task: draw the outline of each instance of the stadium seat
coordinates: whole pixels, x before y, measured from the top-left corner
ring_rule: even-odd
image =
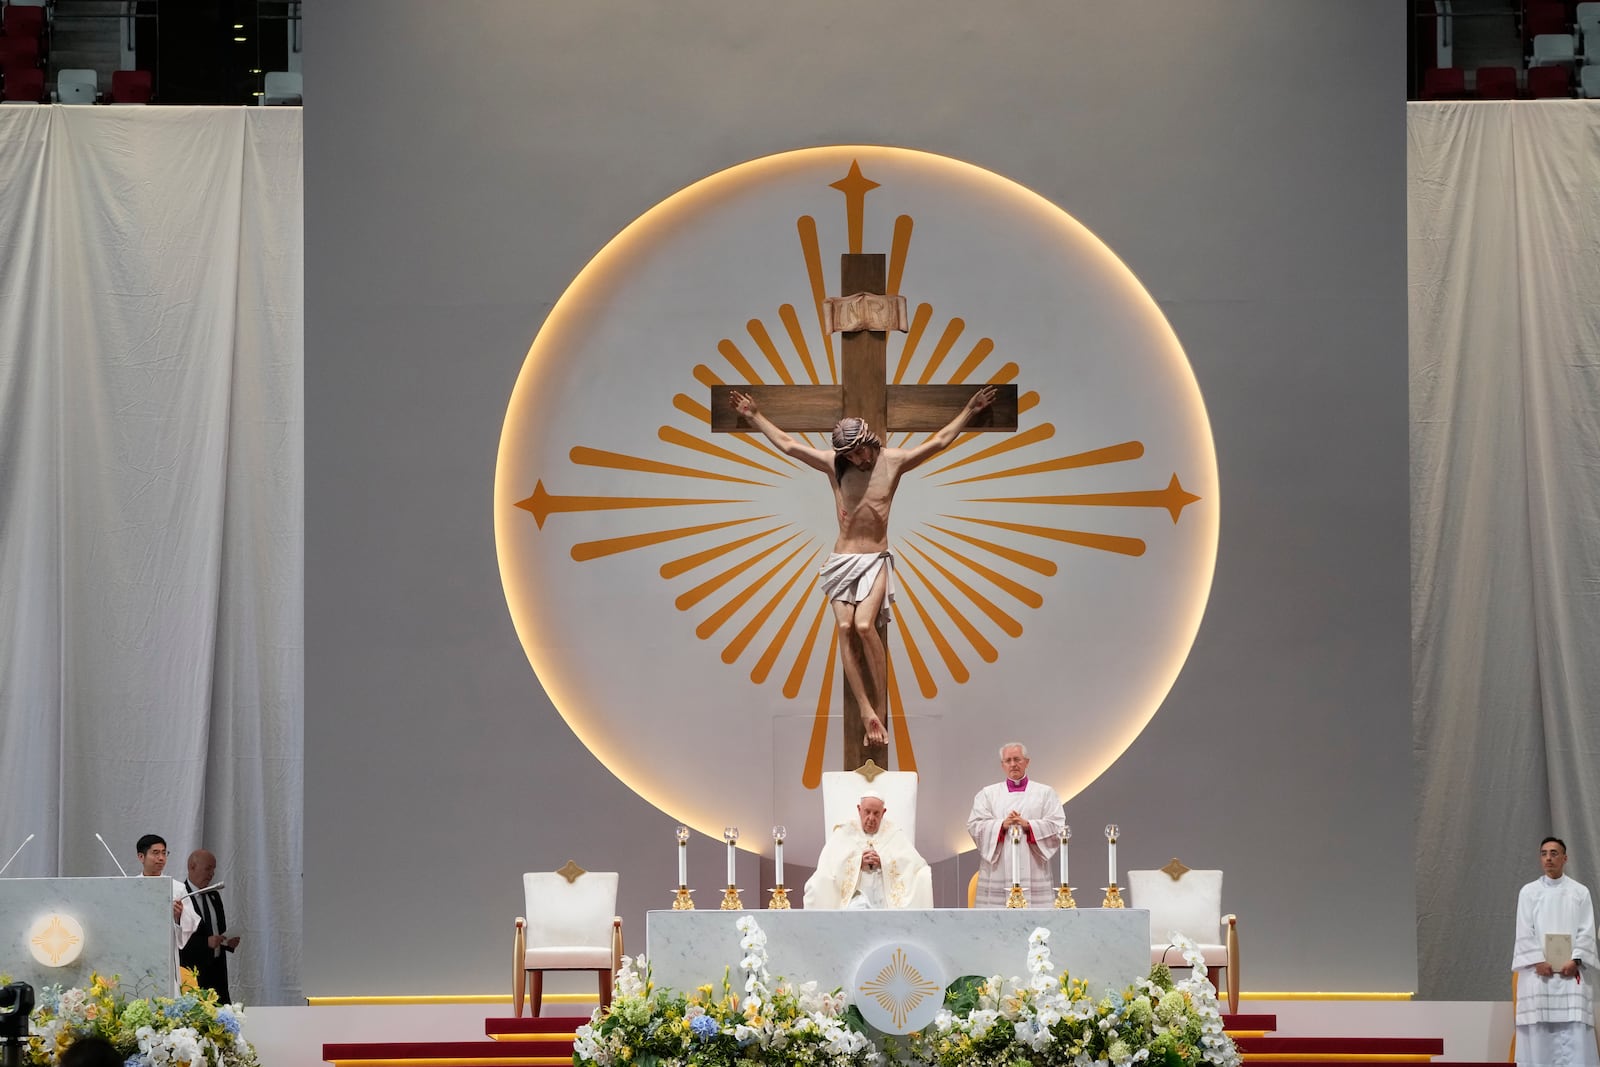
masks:
[[[112,73],[111,102],[115,104],[149,104],[152,97],[152,84],[150,71],[141,70],[119,70]]]
[[[1459,68],[1433,68],[1425,71],[1421,95],[1422,100],[1431,100],[1464,99],[1467,95],[1465,87],[1464,72]]]
[[[4,102],[17,102],[40,103],[44,102],[45,90],[44,72],[36,68],[19,67],[8,70],[5,75],[3,97]]]
[[[92,68],[61,69],[57,74],[56,102],[64,104],[95,104],[98,99],[98,76]]]
[[[1528,96],[1532,99],[1566,98],[1571,96],[1571,80],[1568,69],[1563,66],[1529,68],[1527,79]]]
[[[1487,100],[1515,99],[1518,94],[1518,73],[1516,68],[1507,66],[1479,67],[1476,73],[1476,95],[1478,99]]]

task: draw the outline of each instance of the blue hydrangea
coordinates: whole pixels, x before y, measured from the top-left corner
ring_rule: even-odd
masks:
[[[704,1041],[718,1034],[720,1028],[717,1022],[708,1015],[700,1015],[691,1020],[690,1028],[693,1033]]]
[[[237,1035],[240,1030],[239,1020],[229,1008],[223,1007],[218,1010],[216,1018],[219,1025],[231,1035]]]

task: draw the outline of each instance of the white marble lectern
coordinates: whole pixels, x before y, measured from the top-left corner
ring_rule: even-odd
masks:
[[[169,878],[0,878],[0,970],[40,988],[45,985],[88,986],[91,973],[118,977],[121,988],[132,996],[172,995],[175,977],[174,926],[172,920],[173,883]]]
[[[1047,928],[1054,971],[1086,980],[1095,996],[1149,974],[1150,962],[1149,913],[1138,909],[940,909],[916,911],[652,911],[646,915],[646,951],[654,982],[685,992],[707,982],[721,982],[725,967],[731,967],[735,984],[742,988],[740,936],[734,924],[742,914],[753,914],[766,936],[770,973],[798,982],[815,980],[823,987],[850,986],[861,963],[878,948],[895,943],[920,946],[942,965],[944,984],[964,975],[1027,977],[1028,938],[1036,927]]]

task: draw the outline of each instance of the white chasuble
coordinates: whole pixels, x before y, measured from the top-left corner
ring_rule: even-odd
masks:
[[[975,903],[976,907],[1004,907],[1012,880],[1010,846],[1002,827],[1007,815],[1014,810],[1028,821],[1030,832],[1021,843],[1020,880],[1031,907],[1051,907],[1060,881],[1050,863],[1060,847],[1065,818],[1059,798],[1054,788],[1028,780],[1022,792],[1010,792],[1005,781],[986,787],[976,795],[967,826],[979,856],[979,879]]]
[[[855,817],[834,827],[818,859],[816,871],[805,885],[804,908],[834,910],[855,907],[902,909],[932,909],[931,881],[917,877],[927,865],[904,832],[887,817],[883,820],[876,835],[866,835]],[[862,854],[870,848],[878,852],[881,866],[877,872],[864,872],[861,868]]]

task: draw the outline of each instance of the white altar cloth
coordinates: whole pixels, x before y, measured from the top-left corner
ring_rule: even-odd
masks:
[[[654,983],[685,992],[710,981],[720,985],[725,966],[732,968],[732,981],[742,990],[740,937],[735,924],[740,915],[753,914],[766,936],[770,974],[799,982],[815,980],[824,988],[850,984],[864,957],[886,943],[901,942],[922,946],[944,965],[944,983],[964,975],[1027,977],[1028,938],[1038,926],[1050,930],[1049,946],[1055,971],[1086,980],[1095,997],[1148,974],[1150,966],[1149,912],[1141,909],[937,909],[933,910],[783,911],[652,911],[646,915],[646,952]]]

